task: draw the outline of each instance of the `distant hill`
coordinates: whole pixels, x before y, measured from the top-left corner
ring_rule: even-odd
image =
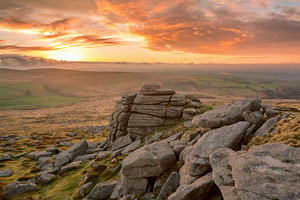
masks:
[[[64,63],[64,61],[60,61],[38,57],[34,57],[22,55],[12,54],[4,54],[0,55],[0,65],[1,67],[20,66],[27,66],[44,65],[48,65],[59,64]]]

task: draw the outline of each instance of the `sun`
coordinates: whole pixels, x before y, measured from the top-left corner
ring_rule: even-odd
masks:
[[[56,52],[52,51],[54,52],[50,52],[48,56],[47,57],[47,58],[52,59],[66,61],[80,61],[84,60],[84,59],[81,53],[76,51],[54,51]]]

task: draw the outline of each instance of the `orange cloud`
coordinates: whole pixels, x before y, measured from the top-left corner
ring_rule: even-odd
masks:
[[[102,46],[108,46],[117,45],[121,45],[122,43],[117,40],[113,38],[101,38],[91,35],[82,35],[80,36],[72,37],[62,42],[65,44],[75,44],[76,46],[76,43],[83,44],[89,47]]]
[[[58,50],[58,48],[49,47],[45,47],[39,46],[28,47],[13,45],[0,45],[0,52],[1,50],[10,51],[18,51],[23,52],[40,51],[47,51]]]
[[[295,50],[300,52],[300,37],[298,37],[300,30],[300,18],[297,20],[292,20],[288,17],[298,14],[296,10],[285,11],[285,15],[270,11],[270,0],[265,0],[261,1],[255,0],[248,1],[244,0],[232,1],[227,0],[223,1],[209,0],[200,1],[196,0],[156,0],[134,1],[112,0],[97,0],[99,14],[105,16],[107,24],[117,27],[121,24],[126,25],[130,33],[144,37],[148,44],[148,48],[158,51],[179,51],[204,54],[222,54],[235,55],[251,53],[252,54],[258,54],[271,52],[274,53],[274,48],[280,48],[275,52],[285,54]],[[286,48],[282,48],[285,44]],[[268,48],[272,45],[272,49]]]

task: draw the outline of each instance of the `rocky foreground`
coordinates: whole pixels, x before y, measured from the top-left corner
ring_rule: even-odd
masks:
[[[0,161],[4,162],[25,157],[37,163],[32,171],[33,177],[25,181],[21,180],[2,185],[3,199],[26,199],[30,193],[32,200],[35,193],[41,193],[44,187],[58,181],[68,178],[73,171],[78,170],[85,175],[79,190],[75,190],[72,199],[102,200],[109,199],[116,199],[199,200],[271,200],[300,200],[300,149],[280,143],[273,143],[249,147],[248,143],[253,138],[262,138],[276,133],[276,124],[290,118],[290,113],[276,111],[256,98],[247,99],[216,107],[212,110],[203,104],[194,96],[177,94],[172,90],[161,89],[157,84],[145,85],[138,94],[126,95],[118,102],[111,118],[108,139],[97,142],[89,142],[85,139],[79,141],[63,150],[58,146],[49,146],[43,150],[14,155],[10,152],[0,155]],[[0,177],[10,177],[17,173],[11,169],[0,169]],[[2,136],[1,141],[10,141],[12,136]],[[47,199],[41,195],[37,199]],[[60,199],[65,199],[62,195]]]

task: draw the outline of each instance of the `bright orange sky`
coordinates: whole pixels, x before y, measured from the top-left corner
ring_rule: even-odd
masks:
[[[61,60],[84,61],[100,61],[113,62],[117,61],[138,62],[201,63],[300,63],[300,0],[294,0],[149,0],[0,0],[0,53],[15,53]]]

